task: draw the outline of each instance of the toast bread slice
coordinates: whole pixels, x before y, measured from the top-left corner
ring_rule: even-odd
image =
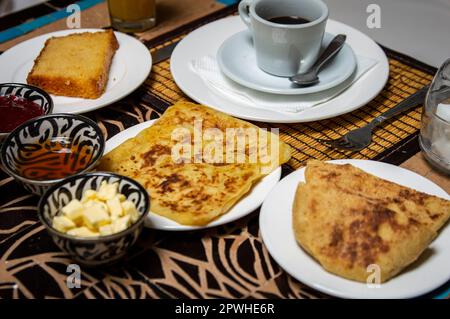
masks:
[[[34,65],[27,78],[27,83],[41,88],[51,94],[63,96],[93,99],[99,98],[104,92],[109,78],[109,73],[112,61],[119,44],[112,30],[107,31],[78,33],[60,37],[53,37],[47,40],[39,55],[35,60]]]

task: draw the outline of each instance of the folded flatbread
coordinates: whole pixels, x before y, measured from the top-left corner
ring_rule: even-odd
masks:
[[[254,184],[290,158],[290,147],[279,140],[278,136],[247,122],[239,120],[205,106],[184,102],[180,102],[168,108],[155,124],[144,130],[134,138],[128,140],[106,155],[101,161],[99,169],[124,175],[139,181],[147,190],[151,198],[151,211],[185,225],[205,225],[225,213],[245,195],[249,192]],[[246,141],[241,146],[237,145],[241,137]],[[265,142],[259,143],[259,138]]]
[[[387,281],[417,259],[427,247],[450,216],[450,202],[446,200],[410,189],[381,179],[365,172],[351,165],[336,165],[312,160],[307,166],[305,173],[306,183],[300,183],[297,189],[293,209],[293,218],[294,232],[298,243],[328,271],[348,279],[365,282],[372,272],[367,268],[371,265],[379,266],[381,282]]]

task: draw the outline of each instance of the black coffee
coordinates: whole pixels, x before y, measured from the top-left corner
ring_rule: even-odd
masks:
[[[281,24],[295,25],[296,24],[303,24],[311,22],[311,21],[305,18],[297,16],[281,16],[279,17],[275,17],[268,19],[267,20],[274,23]]]

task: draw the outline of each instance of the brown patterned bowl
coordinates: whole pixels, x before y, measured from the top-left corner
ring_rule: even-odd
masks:
[[[47,191],[41,199],[38,205],[38,215],[41,222],[46,228],[56,245],[71,256],[75,261],[83,265],[90,266],[96,266],[108,264],[116,261],[125,255],[128,249],[134,244],[142,230],[145,218],[149,212],[150,206],[150,200],[147,191],[137,182],[127,177],[105,172],[95,172],[72,176],[53,186]],[[118,191],[127,197],[127,199],[134,203],[140,215],[139,219],[125,230],[111,235],[85,238],[76,237],[60,232],[52,227],[52,223],[53,217],[59,214],[61,208],[74,199],[81,199],[83,193],[87,190],[94,189],[98,189],[102,181],[119,184]]]

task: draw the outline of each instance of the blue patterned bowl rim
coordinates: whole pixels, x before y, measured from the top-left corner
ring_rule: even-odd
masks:
[[[144,187],[138,182],[130,178],[125,176],[107,172],[92,172],[71,176],[66,178],[62,181],[50,187],[41,198],[38,204],[38,216],[42,224],[46,227],[48,231],[55,235],[75,242],[92,243],[107,241],[113,240],[122,237],[135,230],[144,220],[149,213],[150,207],[150,199],[148,194]],[[144,212],[140,215],[139,219],[123,231],[110,235],[101,236],[92,238],[84,237],[81,238],[65,234],[53,228],[51,224],[49,224],[43,215],[44,207],[52,193],[53,193],[59,188],[69,183],[78,179],[88,179],[94,177],[114,177],[128,182],[136,186],[139,191],[143,196],[144,201]]]
[[[105,140],[102,132],[99,126],[94,121],[87,117],[75,114],[57,113],[42,116],[26,121],[11,132],[2,143],[0,153],[1,160],[0,161],[6,173],[11,176],[24,183],[49,186],[64,180],[65,178],[46,180],[35,180],[24,177],[18,174],[7,164],[6,157],[6,151],[12,138],[18,134],[24,129],[33,123],[40,122],[47,119],[56,118],[73,118],[86,123],[96,132],[99,137],[99,141],[100,147],[98,152],[91,162],[86,168],[79,172],[74,174],[73,176],[77,176],[94,168],[103,155],[105,147]]]

